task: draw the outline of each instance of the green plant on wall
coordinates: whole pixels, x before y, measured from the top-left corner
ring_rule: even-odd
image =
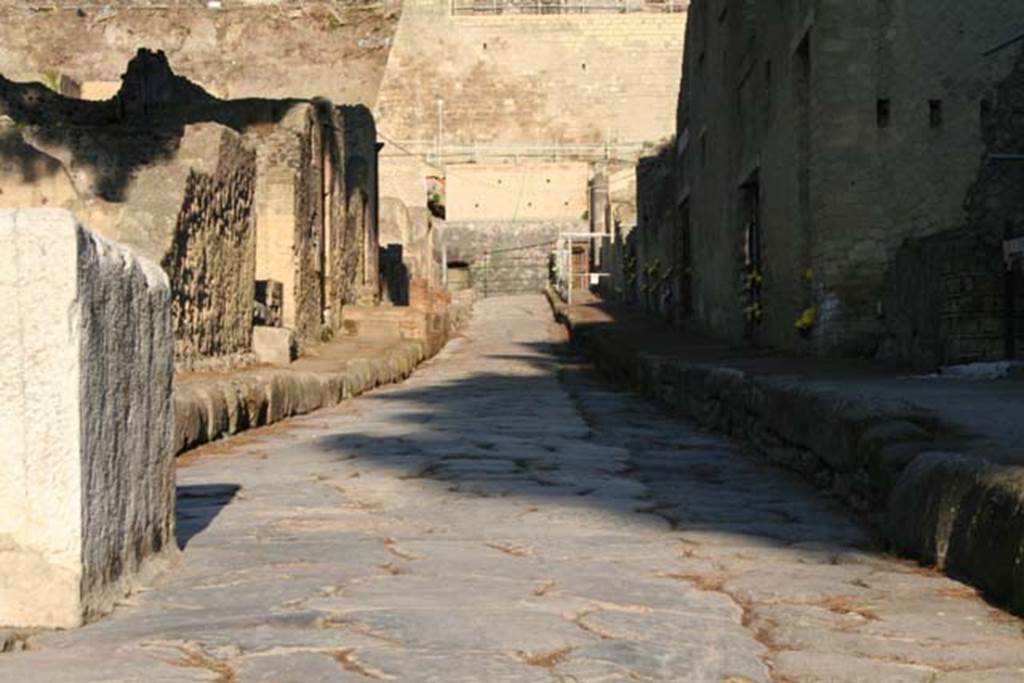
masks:
[[[805,309],[797,319],[795,323],[795,328],[802,334],[808,334],[814,327],[816,320],[816,308],[812,306]]]
[[[815,325],[816,321],[816,307],[809,305],[801,312],[794,324],[795,329],[803,336],[809,336]],[[808,285],[808,297],[810,299],[814,275],[813,269],[807,268],[801,275],[802,280]]]
[[[624,259],[621,267],[623,280],[628,283],[635,283],[637,272],[637,260],[635,256],[631,255],[627,255]]]
[[[752,322],[761,322],[763,315],[763,311],[759,302],[756,302],[749,305],[744,308],[744,316],[747,321]]]
[[[760,292],[764,279],[763,273],[755,266],[748,266],[747,270],[741,274],[741,287],[742,293],[740,297],[744,318],[748,322],[758,324],[763,320],[764,312],[760,299]]]
[[[444,219],[446,214],[445,203],[445,199],[440,193],[435,191],[428,196],[428,209],[432,215],[438,218]]]
[[[55,70],[46,70],[41,74],[40,82],[49,89],[60,94],[62,76],[60,72]]]
[[[660,286],[662,278],[660,259],[655,257],[647,262],[644,267],[645,280],[643,289],[646,294],[653,294]]]

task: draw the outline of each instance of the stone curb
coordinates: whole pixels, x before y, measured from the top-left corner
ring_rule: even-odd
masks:
[[[408,377],[418,365],[429,357],[427,344],[419,340],[403,340],[394,343],[383,358],[349,360],[335,371],[323,373],[281,368],[243,372],[220,379],[202,381],[175,387],[174,396],[175,423],[174,451],[179,454],[203,444],[253,428],[269,425],[295,415],[305,414],[324,407],[332,406],[377,387],[400,381]]]
[[[735,368],[687,361],[678,357],[649,354],[617,345],[599,326],[573,321],[566,306],[550,290],[547,295],[556,319],[567,327],[572,341],[583,349],[601,372],[677,414],[691,418],[702,425],[743,441],[771,462],[796,471],[831,494],[841,498],[875,527],[892,549],[981,589],[988,597],[1024,615],[1024,468],[993,465],[981,455],[943,451],[935,444],[956,433],[956,426],[944,424],[931,412],[908,403],[866,398],[858,400],[792,379],[751,375]]]

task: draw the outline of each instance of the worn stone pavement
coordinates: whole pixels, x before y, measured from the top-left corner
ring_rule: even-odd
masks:
[[[875,552],[866,530],[815,490],[712,436],[600,383],[564,349],[541,296],[483,300],[466,334],[404,383],[202,452],[179,472],[179,536],[185,547],[178,565],[149,590],[135,594],[109,618],[75,631],[29,635],[25,651],[0,655],[0,680],[21,681],[553,681],[884,681],[987,682],[1024,680],[1022,622],[987,605],[964,585]]]

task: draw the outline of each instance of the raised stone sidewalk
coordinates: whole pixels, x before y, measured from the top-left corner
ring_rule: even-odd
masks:
[[[378,387],[398,382],[408,377],[417,366],[437,353],[448,339],[469,320],[474,298],[470,295],[457,297],[447,305],[443,319],[445,328],[423,338],[406,338],[397,334],[362,332],[308,349],[302,358],[287,365],[267,365],[224,372],[190,373],[176,374],[174,382],[174,409],[175,415],[174,452],[178,454],[215,440],[334,405]],[[386,320],[391,309],[382,307],[363,311],[363,318],[370,321],[376,311]]]
[[[660,321],[624,307],[595,300],[570,306],[548,293],[556,316],[604,373],[678,413],[745,442],[770,461],[796,471],[849,504],[871,522],[891,548],[980,588],[992,599],[1024,614],[1024,383],[1011,379],[981,382],[915,376],[872,363],[785,357],[738,348],[674,330]]]
[[[428,345],[421,340],[367,340],[346,339],[321,346],[314,357],[305,357],[287,366],[268,366],[215,374],[189,374],[176,376],[174,395],[175,423],[174,447],[177,454],[209,442],[253,428],[273,424],[291,416],[305,414],[321,408],[331,406],[375,388],[405,379],[423,361],[430,356]]]

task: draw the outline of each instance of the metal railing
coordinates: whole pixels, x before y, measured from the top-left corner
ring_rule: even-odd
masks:
[[[689,5],[689,0],[452,0],[451,9],[453,15],[490,16],[517,14],[541,14],[636,13],[683,13]]]
[[[446,144],[439,147],[436,141],[416,140],[397,140],[390,142],[385,139],[386,144],[380,157],[417,155],[436,165],[464,163],[475,163],[489,160],[514,161],[619,161],[632,162],[639,158],[647,147],[644,143],[587,143],[571,144],[555,142],[549,143],[475,144]]]

